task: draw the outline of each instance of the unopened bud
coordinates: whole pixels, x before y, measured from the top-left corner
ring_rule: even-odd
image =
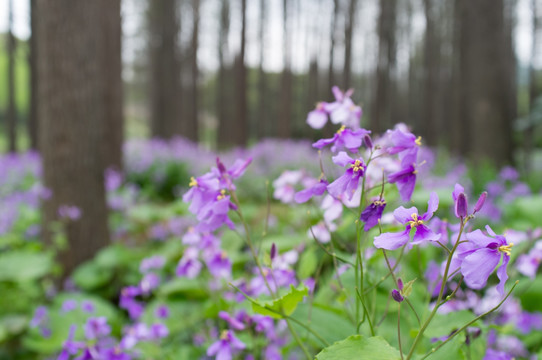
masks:
[[[270,257],[272,261],[276,256],[277,251],[276,249],[276,245],[277,244],[273,243],[272,244],[270,252]]]
[[[401,278],[398,278],[397,281],[397,285],[399,290],[403,290],[404,287],[403,282]]]
[[[475,213],[481,210],[485,202],[487,196],[487,192],[485,190],[480,196],[478,200],[475,205],[474,212]]]
[[[393,289],[391,293],[392,297],[396,302],[400,303],[404,301],[404,298],[397,289]]]
[[[220,173],[222,174],[226,172],[226,169],[224,165],[217,156],[216,161],[217,167]]]
[[[373,148],[373,144],[371,138],[368,134],[366,134],[363,139],[366,147],[369,149],[371,149]]]
[[[462,218],[466,217],[468,213],[468,205],[466,197],[464,193],[460,193],[457,198],[455,205],[455,212],[457,217]]]

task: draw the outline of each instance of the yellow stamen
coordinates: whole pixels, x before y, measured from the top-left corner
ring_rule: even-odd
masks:
[[[420,135],[415,141],[416,145],[421,146],[422,144],[421,139],[422,141],[422,137]]]
[[[353,164],[351,164],[351,168],[352,168],[354,172],[357,172],[363,169],[363,168],[362,164],[360,160],[355,160],[355,163]]]
[[[341,134],[345,129],[346,128],[345,125],[342,125],[337,131],[336,133],[339,134]]]
[[[223,189],[221,191],[220,189],[220,194],[218,195],[216,199],[219,200],[223,200],[221,199],[225,198],[226,191],[227,190]]]
[[[190,187],[197,186],[198,186],[198,184],[197,180],[193,177],[191,177],[190,180],[189,185]]]
[[[411,227],[418,227],[416,226],[421,225],[425,222],[424,221],[418,218],[418,214],[417,213],[413,213],[411,216],[412,220],[407,223],[409,223]]]
[[[223,330],[220,336],[220,339],[223,340],[227,340],[228,338],[228,332],[227,330]]]
[[[511,254],[511,247],[515,246],[514,245],[514,243],[511,243],[507,245],[503,245],[498,248],[499,251],[503,252],[507,255],[510,256]]]
[[[380,201],[382,200],[377,200],[373,202],[376,206],[382,206],[386,204],[386,201],[384,200]]]

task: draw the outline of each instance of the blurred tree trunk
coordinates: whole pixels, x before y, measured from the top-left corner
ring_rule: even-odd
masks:
[[[422,122],[421,133],[424,137],[427,144],[434,146],[438,144],[439,128],[438,108],[439,104],[439,79],[440,57],[440,42],[438,38],[438,18],[436,9],[434,8],[439,6],[432,0],[424,0],[424,5],[426,24],[425,34],[424,65],[424,87],[423,118]]]
[[[181,85],[180,81],[181,67],[178,52],[178,39],[180,28],[178,10],[178,0],[150,0],[148,11],[150,69],[149,85],[150,85],[151,131],[152,137],[169,138],[175,135],[182,135],[195,140],[195,134],[183,133],[181,125]]]
[[[348,18],[345,29],[345,46],[344,69],[344,80],[342,85],[345,90],[352,86],[351,72],[352,58],[352,39],[353,31],[355,24],[356,13],[357,5],[357,0],[350,0],[349,3],[348,14]]]
[[[263,67],[264,61],[266,41],[265,42],[266,19],[267,6],[266,5],[266,0],[260,0],[259,6],[260,12],[259,28],[258,32],[259,54],[258,81],[258,98],[257,131],[257,137],[260,139],[269,135],[269,118],[267,115],[267,102],[268,98],[267,91],[267,78]]]
[[[8,23],[7,46],[8,68],[7,81],[8,79],[8,97],[7,120],[8,148],[9,152],[17,152],[17,113],[15,97],[16,96],[15,89],[15,57],[16,47],[15,38],[13,34],[13,0],[9,0],[8,5]]]
[[[188,95],[190,101],[189,108],[190,112],[188,117],[181,122],[181,134],[194,141],[198,141],[199,106],[199,88],[198,84],[199,78],[199,70],[197,57],[199,44],[200,0],[192,0],[192,6],[193,22],[192,35],[190,49],[190,66],[191,70],[190,77],[191,82],[190,87],[191,89]]]
[[[307,96],[307,104],[305,109],[307,113],[315,108],[315,104],[318,102],[319,90],[319,76],[318,59],[316,55],[310,61],[308,77]]]
[[[392,117],[394,104],[395,86],[393,78],[396,61],[396,44],[395,37],[397,0],[388,0],[384,1],[380,1],[380,15],[379,15],[377,32],[379,40],[378,53],[378,60],[376,74],[376,87],[371,120],[371,128],[373,132],[378,133],[393,125],[393,121]]]
[[[122,148],[124,137],[123,98],[122,66],[121,41],[122,36],[121,19],[121,0],[102,0],[104,4],[104,11],[103,15],[105,24],[106,38],[106,54],[104,67],[106,80],[107,83],[105,97],[106,111],[105,118],[106,130],[104,134],[104,155],[105,165],[114,167],[117,169],[122,169]]]
[[[460,62],[461,82],[461,91],[465,94],[462,105],[468,127],[462,133],[468,152],[478,160],[487,159],[498,165],[502,165],[513,161],[512,122],[515,117],[515,94],[515,71],[513,57],[511,53],[512,46],[511,27],[505,19],[505,5],[504,0],[488,0],[468,1],[464,0],[461,28],[462,56],[464,60]]]
[[[29,55],[28,59],[29,65],[29,86],[30,90],[29,113],[27,128],[28,136],[30,140],[30,148],[34,150],[38,150],[38,132],[37,105],[37,88],[38,84],[37,75],[37,48],[36,39],[37,23],[36,0],[30,0],[30,19],[31,35],[29,41]]]
[[[536,70],[534,66],[538,56],[539,48],[539,38],[538,33],[540,29],[540,21],[539,12],[540,10],[538,0],[531,0],[532,22],[532,33],[531,56],[529,70],[529,122],[524,132],[524,168],[526,172],[530,172],[532,167],[532,156],[534,145],[534,108],[535,102],[539,94],[539,88],[537,82]]]
[[[230,90],[231,84],[231,72],[226,63],[226,56],[228,53],[228,42],[230,23],[230,5],[229,0],[222,0],[221,5],[220,27],[218,37],[218,46],[219,68],[217,92],[218,122],[217,142],[219,147],[224,148],[232,143],[233,121],[231,112],[230,112],[233,94]]]
[[[335,55],[336,35],[335,30],[338,24],[339,6],[339,0],[333,0],[333,13],[331,21],[330,42],[329,56],[328,79],[328,88],[326,94],[329,94],[329,92],[333,86],[337,85],[336,83],[334,69],[334,59]]]
[[[68,225],[67,230],[69,248],[58,256],[68,274],[78,265],[91,258],[101,248],[109,243],[109,236],[104,184],[104,163],[102,146],[106,129],[107,104],[105,100],[108,93],[106,75],[110,75],[104,67],[110,55],[107,51],[107,32],[104,1],[38,0],[35,7],[39,15],[36,37],[39,57],[38,62],[39,94],[38,115],[40,122],[39,142],[43,159],[43,173],[44,185],[52,191],[52,197],[44,203],[44,235],[46,243],[52,241],[48,226],[51,222],[58,219],[58,208],[62,205],[75,205],[81,209],[82,217]]]
[[[235,94],[236,102],[236,108],[234,122],[233,141],[234,145],[245,146],[247,142],[248,127],[247,112],[247,71],[245,61],[246,37],[246,0],[241,0],[242,23],[241,26],[241,43],[239,52],[236,57],[234,66],[235,76],[235,82],[236,90]]]
[[[288,6],[289,0],[283,0],[283,71],[281,77],[281,91],[279,109],[280,109],[279,114],[277,134],[279,138],[289,138],[291,134],[292,98],[292,83],[291,60],[291,36],[289,20]]]

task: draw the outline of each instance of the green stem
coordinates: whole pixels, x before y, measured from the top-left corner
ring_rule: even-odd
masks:
[[[516,281],[510,290],[504,298],[494,307],[488,311],[478,316],[463,326],[455,332],[448,337],[444,342],[440,343],[437,347],[432,349],[430,352],[423,356],[420,360],[422,360],[430,356],[456,336],[458,334],[480,319],[488,315],[496,310],[505,302],[519,282],[517,279]]]
[[[364,301],[360,294],[359,289],[356,289],[356,292],[359,298],[364,310],[364,313],[366,317],[370,328],[371,334],[371,336],[375,336],[375,333],[371,318]],[[359,333],[359,328],[363,322],[363,321],[359,323],[358,324],[357,332]]]
[[[305,347],[297,333],[293,328],[289,320],[287,319],[285,319],[288,327],[293,336],[295,340],[302,350],[308,360],[312,360],[312,358],[306,347]]]
[[[465,224],[462,218],[459,233],[455,244],[448,256],[444,274],[443,276],[442,283],[437,300],[433,309],[429,316],[420,329],[415,339],[407,356],[406,360],[410,360],[414,353],[414,352],[426,329],[435,315],[437,311],[441,304],[442,299],[446,283],[447,283],[449,270],[452,258],[453,255],[457,248],[460,243],[460,240]]]
[[[398,311],[397,326],[397,330],[398,340],[399,350],[401,357],[402,360],[403,360],[403,355],[401,339],[400,320],[401,303],[398,303]]]

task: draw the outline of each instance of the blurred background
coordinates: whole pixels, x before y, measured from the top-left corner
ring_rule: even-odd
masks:
[[[214,149],[249,144],[265,137],[295,138],[328,135],[334,130],[328,127],[323,134],[312,131],[305,124],[306,115],[318,101],[332,100],[331,87],[355,88],[353,99],[363,107],[363,126],[379,133],[399,122],[405,122],[430,145],[446,147],[457,154],[489,158],[498,164],[515,163],[528,170],[532,163],[533,148],[542,144],[540,127],[541,109],[536,110],[540,87],[537,75],[540,63],[539,16],[541,4],[536,0],[490,0],[468,1],[404,0],[123,0],[105,1],[95,10],[80,14],[90,22],[88,32],[83,23],[69,18],[72,5],[55,8],[54,18],[48,18],[47,10],[55,7],[46,1],[0,0],[0,19],[0,115],[3,151],[39,148],[39,88],[40,47],[45,54],[55,45],[67,55],[79,56],[66,45],[72,39],[84,43],[94,42],[83,58],[96,63],[105,55],[102,69],[110,111],[105,123],[108,130],[122,133],[126,138],[183,136]],[[44,28],[55,25],[59,28],[53,41]],[[89,50],[103,42],[104,53]],[[56,86],[44,84],[51,97]]]

